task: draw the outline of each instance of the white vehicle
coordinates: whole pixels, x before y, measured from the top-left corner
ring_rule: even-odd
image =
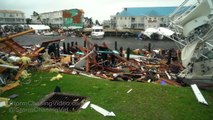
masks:
[[[103,26],[93,26],[92,28],[91,37],[95,39],[102,39],[104,36]]]

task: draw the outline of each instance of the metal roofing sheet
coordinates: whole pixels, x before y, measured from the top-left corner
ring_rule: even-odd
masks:
[[[122,12],[117,15],[118,16],[167,16],[173,12],[177,7],[131,7],[129,8],[125,8]]]

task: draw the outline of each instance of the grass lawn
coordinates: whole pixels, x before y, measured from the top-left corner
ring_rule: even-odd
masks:
[[[203,90],[201,91],[205,98],[209,104],[208,106],[198,103],[196,98],[193,92],[190,87],[177,87],[166,85],[162,85],[150,83],[128,82],[109,81],[107,80],[97,79],[80,76],[63,74],[63,78],[58,81],[50,81],[51,77],[55,76],[55,73],[37,72],[32,74],[32,75],[30,84],[24,84],[16,88],[1,94],[1,97],[7,97],[13,94],[17,94],[20,95],[12,100],[15,104],[8,108],[4,107],[0,109],[0,120],[12,120],[14,115],[17,115],[18,120],[88,120],[103,120],[107,119],[126,120],[213,120],[213,90]],[[60,112],[53,110],[35,107],[34,103],[39,102],[43,98],[50,93],[54,91],[55,86],[60,86],[62,91],[62,92],[72,94],[74,95],[87,96],[89,101],[94,104],[98,105],[109,111],[113,111],[116,115],[116,117],[105,117],[99,113],[89,107],[84,110],[80,110],[73,112]],[[130,89],[134,89],[128,94],[126,92]]]

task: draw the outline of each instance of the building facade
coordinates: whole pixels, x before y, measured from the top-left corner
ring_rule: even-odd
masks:
[[[7,24],[25,24],[25,16],[24,12],[20,11],[12,10],[0,10],[0,25]]]
[[[83,10],[75,9],[71,9],[67,10],[63,10],[50,12],[41,13],[39,14],[40,18],[39,20],[38,17],[38,16],[31,15],[32,23],[35,24],[39,24],[43,23],[41,24],[51,25],[55,25],[61,27],[65,26],[67,27],[74,26],[83,27],[83,22],[84,14]]]
[[[111,25],[110,27],[114,29],[122,29],[126,28],[137,29],[142,29],[153,28],[164,27],[168,26],[169,22],[169,15],[177,8],[175,7],[137,7],[135,8],[123,8],[125,9],[121,12],[116,14],[117,15],[112,16],[110,21]]]

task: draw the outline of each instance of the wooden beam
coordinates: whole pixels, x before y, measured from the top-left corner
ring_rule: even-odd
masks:
[[[18,80],[21,75],[21,74],[28,66],[28,64],[24,65],[22,65],[20,70],[18,72],[15,77],[15,80]]]
[[[39,55],[39,51],[40,52],[46,48],[42,47],[40,48],[39,48],[34,51],[28,55],[27,56],[31,58],[35,57]]]
[[[13,52],[16,52],[14,53],[20,57],[22,56],[21,52],[20,54],[18,50],[14,48],[13,44],[11,44],[11,43],[7,41],[3,42],[11,49],[12,49]]]
[[[10,35],[6,37],[2,38],[0,38],[0,42],[10,39],[14,38],[15,37],[21,36],[28,33],[33,32],[35,31],[33,29],[29,29],[29,30],[21,32],[16,34]]]

